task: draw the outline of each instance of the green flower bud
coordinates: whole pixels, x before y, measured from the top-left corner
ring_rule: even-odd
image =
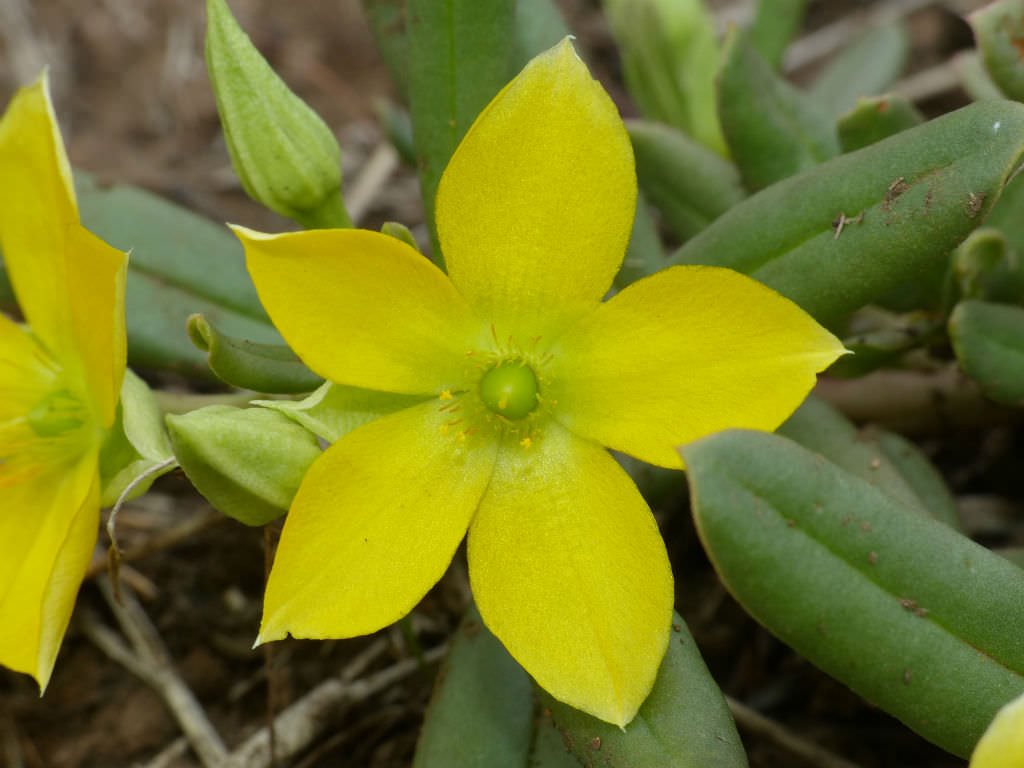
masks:
[[[294,220],[308,229],[353,226],[341,196],[340,149],[332,132],[316,113],[287,87],[256,49],[231,14],[224,0],[207,0],[206,62],[233,167],[250,197],[278,213]]]
[[[288,509],[306,471],[321,452],[317,439],[313,434],[278,412],[262,408],[240,409],[228,406],[210,406],[181,415],[167,415],[166,420],[176,457],[187,477],[201,494],[219,511],[247,525],[263,525],[283,515]]]

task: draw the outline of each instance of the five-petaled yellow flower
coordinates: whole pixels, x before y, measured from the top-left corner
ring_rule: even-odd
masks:
[[[665,548],[650,510],[606,446],[663,467],[683,468],[675,446],[727,427],[774,429],[801,402],[821,370],[844,351],[837,340],[794,304],[741,274],[711,267],[675,267],[641,280],[602,304],[625,252],[635,207],[636,182],[630,142],[614,106],[566,41],[533,60],[487,107],[461,142],[440,182],[435,213],[448,276],[397,238],[360,230],[311,231],[273,236],[237,228],[260,298],[283,335],[312,370],[343,385],[423,397],[420,403],[372,421],[338,439],[311,467],[290,509],[267,588],[260,639],[346,637],[373,632],[407,614],[442,575],[467,531],[470,584],[484,622],[536,681],[558,699],[612,723],[628,724],[652,686],[669,637],[674,587]]]
[[[100,498],[99,451],[107,429],[112,425],[125,366],[124,288],[127,257],[81,227],[69,167],[44,77],[16,94],[0,122],[0,249],[28,328],[0,314],[0,664],[31,675],[45,689],[84,574],[93,553],[98,531]]]

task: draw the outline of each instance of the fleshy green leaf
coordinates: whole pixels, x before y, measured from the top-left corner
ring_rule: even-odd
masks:
[[[537,689],[541,701],[568,746],[584,764],[621,768],[636,766],[657,766],[661,768],[747,767],[747,759],[724,697],[707,670],[698,648],[680,616],[673,613],[673,633],[653,689],[634,719],[623,730],[553,700],[544,690]]]
[[[871,430],[864,435],[872,444],[877,445],[913,491],[923,507],[932,517],[945,523],[955,530],[962,532],[962,527],[956,502],[942,475],[917,445],[898,434],[881,430]]]
[[[732,429],[681,448],[688,470],[692,505],[699,535],[724,584],[752,616],[809,660],[929,740],[958,755],[966,757],[999,707],[1024,691],[1024,602],[1011,596],[1024,594],[1024,571],[827,460],[780,436]]]
[[[204,355],[191,343],[186,329],[187,317],[198,312],[226,333],[259,342],[284,343],[263,310],[245,267],[243,249],[237,239],[224,227],[140,189],[125,185],[101,187],[88,174],[76,173],[76,191],[83,224],[108,243],[130,253],[126,295],[129,363],[138,367],[169,368],[194,376],[211,376]]]
[[[526,768],[530,752],[533,715],[533,699],[530,678],[482,622],[476,608],[472,606],[454,636],[449,654],[439,673],[418,744],[412,768]]]
[[[992,79],[985,67],[980,55],[975,51],[966,51],[955,55],[953,62],[958,72],[964,89],[973,100],[1002,99],[1006,97]]]
[[[410,104],[424,206],[429,224],[434,260],[443,265],[434,222],[434,200],[441,175],[459,142],[479,113],[511,78],[516,42],[514,0],[500,0],[484,3],[473,0],[408,0],[406,11],[410,85]]]
[[[905,69],[909,48],[909,34],[904,22],[897,20],[873,27],[829,63],[810,88],[810,96],[829,113],[838,116],[854,107],[858,98],[874,96],[883,92]]]
[[[726,160],[693,141],[680,132],[666,125],[642,121],[630,121],[627,126],[634,149],[639,184],[647,199],[662,212],[666,220],[678,236],[684,240],[690,238],[746,196],[736,167]]]
[[[959,527],[955,503],[937,472],[912,444],[895,435],[878,431],[861,431],[836,409],[824,401],[811,396],[778,428],[777,433],[824,457],[842,469],[878,488],[896,500],[916,509],[923,515],[930,515]],[[901,459],[898,463],[890,459],[890,451]]]
[[[812,167],[839,153],[839,146],[834,127],[826,112],[774,72],[752,45],[747,34],[734,27],[726,40],[718,82],[717,103],[723,131],[730,149],[747,187],[752,190],[760,189]]]
[[[316,436],[281,414],[264,408],[239,409],[228,406],[209,406],[181,415],[167,415],[166,420],[175,455],[185,474],[199,492],[219,511],[247,525],[256,526],[263,525],[285,514],[308,468],[321,452]]]
[[[382,58],[391,76],[400,100],[405,104],[409,104],[409,84],[408,43],[406,25],[406,0],[360,0],[370,29]]]
[[[1009,245],[1007,238],[1001,230],[986,226],[974,231],[953,253],[953,274],[961,297],[991,300],[999,302],[1015,303],[1024,298],[1024,266],[1016,249]]]
[[[889,95],[858,99],[856,105],[848,112],[840,117],[838,124],[838,134],[841,147],[844,153],[857,150],[923,123],[925,118],[910,101],[901,96],[890,94]]]
[[[930,294],[937,304],[952,250],[984,219],[1024,152],[1024,105],[1006,101],[977,103],[853,153],[843,155],[774,186],[738,204],[687,243],[670,259],[671,263],[724,265],[754,277],[797,303],[826,325],[834,325],[855,309],[899,291],[908,299]]]
[[[851,378],[858,377],[884,366],[896,363],[909,351],[944,339],[944,321],[937,313],[920,311],[902,314],[894,313],[873,305],[868,305],[853,314],[847,324],[847,331],[842,340],[843,346],[854,354],[841,357],[827,370],[830,375]]]
[[[1024,102],[1024,61],[1021,47],[1024,43],[1024,0],[997,0],[970,14],[967,18],[973,29],[984,64],[992,79],[1007,97]]]
[[[220,332],[201,315],[197,314],[188,319],[188,332],[194,344],[207,354],[207,363],[217,377],[230,385],[263,393],[300,393],[313,391],[323,383],[323,379],[308,369],[287,345],[259,343],[231,337]]]
[[[957,305],[949,320],[950,337],[959,362],[964,371],[979,383],[988,396],[1003,403],[1024,407],[1024,308],[975,300],[966,300]]]
[[[846,471],[887,493],[898,501],[915,508],[920,514],[929,514],[927,510],[901,475],[877,448],[861,440],[857,428],[837,410],[824,401],[811,396],[778,428],[777,433],[794,441],[811,451],[822,456]]]
[[[762,57],[767,62],[776,70],[780,68],[786,47],[799,30],[805,14],[807,4],[806,0],[759,0],[755,16],[750,31],[751,41]]]
[[[986,220],[984,225],[998,229],[1006,236],[1009,243],[1018,254],[1024,254],[1024,173],[1018,171],[1005,187],[999,199],[992,209],[990,214]]]

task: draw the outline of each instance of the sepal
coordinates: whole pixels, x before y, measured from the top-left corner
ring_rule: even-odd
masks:
[[[145,493],[158,476],[171,469],[170,465],[162,472],[152,470],[173,456],[171,445],[163,425],[161,410],[149,386],[130,369],[126,369],[114,423],[106,438],[100,453],[101,506],[110,506],[116,503],[123,492],[138,478],[152,471],[146,478],[132,488],[128,498],[134,498]]]

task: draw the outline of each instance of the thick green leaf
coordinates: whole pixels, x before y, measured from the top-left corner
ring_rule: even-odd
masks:
[[[972,100],[1002,99],[1006,97],[992,79],[977,52],[973,51],[966,51],[958,54],[954,57],[954,64],[959,74],[964,89]]]
[[[679,237],[686,241],[746,196],[736,166],[667,125],[650,122],[631,120],[627,124],[634,151],[639,184],[647,199],[662,212],[668,224]]]
[[[928,510],[914,492],[912,488],[878,448],[861,439],[858,428],[837,410],[824,401],[811,396],[778,428],[777,433],[796,442],[907,505],[913,507],[921,514],[928,514]]]
[[[126,295],[129,363],[136,366],[171,368],[190,375],[210,377],[204,354],[191,343],[185,326],[190,315],[200,313],[226,333],[260,342],[283,343],[262,307],[244,265],[244,254],[240,242],[224,227],[140,189],[125,185],[99,186],[88,174],[76,174],[76,189],[83,225],[113,246],[130,252]]]
[[[555,45],[571,32],[558,6],[551,0],[518,0],[515,4],[515,22],[516,44],[514,56],[514,69],[520,69],[532,58]]]
[[[932,517],[947,524],[955,530],[962,532],[962,526],[956,502],[942,475],[917,445],[898,434],[881,430],[869,430],[863,436],[880,449],[911,488],[917,498]]]
[[[1024,570],[1024,547],[1014,547],[994,550],[995,553],[1013,563]]]
[[[579,768],[585,764],[576,758],[568,748],[562,736],[552,722],[549,714],[539,719],[535,722],[534,741],[529,761],[528,768]]]
[[[830,114],[838,116],[853,108],[860,97],[870,97],[884,92],[904,71],[909,51],[909,34],[905,23],[901,20],[895,20],[872,28],[830,62],[814,82],[809,92],[812,98]]]
[[[987,226],[974,231],[953,253],[953,278],[960,297],[1010,303],[1015,303],[1024,298],[1024,266],[1020,262],[1019,251],[1010,245],[1004,233],[999,229]]]
[[[839,145],[834,126],[828,114],[806,96],[779,76],[757,52],[746,33],[734,27],[727,38],[717,82],[717,101],[723,132],[746,186],[752,190],[760,189],[812,167],[839,153]]]
[[[406,12],[409,66],[410,106],[424,207],[429,224],[434,260],[443,265],[434,222],[434,200],[441,175],[459,142],[479,113],[511,78],[516,45],[514,0],[483,2],[476,0],[408,0]]]
[[[670,261],[682,264],[710,264],[730,267],[750,275],[793,300],[825,324],[834,326],[852,311],[898,290],[913,294],[925,287],[938,293],[947,272],[949,252],[983,221],[1024,152],[1024,106],[1007,100],[976,103],[860,150],[837,158],[780,183],[736,205],[681,248]]]
[[[997,0],[970,14],[967,18],[973,29],[984,64],[992,79],[1007,97],[1024,102],[1024,58],[1021,51],[1024,44],[1024,0]]]
[[[985,222],[986,225],[1000,230],[1006,237],[1010,246],[1019,254],[1024,254],[1024,173],[1018,172],[1009,182],[1004,189],[1002,194]]]
[[[188,319],[188,332],[194,344],[201,350],[207,353],[207,362],[210,368],[219,379],[233,386],[258,392],[274,394],[283,393],[289,394],[309,392],[323,384],[323,379],[309,370],[287,345],[258,343],[232,337],[220,332],[201,315],[197,314]]]
[[[975,300],[967,300],[958,304],[949,319],[949,334],[959,362],[964,371],[979,383],[986,394],[993,399],[1011,405],[1024,407],[1024,308]]]
[[[404,104],[409,104],[409,82],[408,45],[406,30],[406,0],[361,0],[364,13],[380,54],[391,76],[400,99]]]
[[[851,110],[840,117],[838,124],[838,134],[841,148],[844,153],[857,150],[923,123],[925,118],[910,101],[900,95],[888,94],[889,95],[858,99],[856,105]]]
[[[762,57],[767,62],[776,70],[780,68],[786,47],[799,30],[806,12],[807,0],[759,0],[755,16],[750,31],[751,41]]]
[[[670,645],[662,662],[654,687],[635,718],[623,730],[556,701],[538,688],[541,701],[569,747],[585,765],[598,765],[608,768],[632,768],[636,766],[656,766],[660,768],[738,768],[748,766],[747,759],[724,697],[707,670],[699,651],[682,618],[674,613]]]
[[[620,50],[624,77],[630,93],[644,116],[671,125],[717,153],[727,155],[728,151],[716,111],[714,78],[718,67],[719,55],[713,19],[701,0],[603,0],[603,6]]]
[[[998,708],[1024,691],[1024,613],[1024,571],[827,460],[782,437],[759,432],[731,429],[681,448],[688,470],[692,505],[699,534],[725,586],[756,619],[809,660],[929,740],[958,755],[967,756]]]
[[[934,342],[944,342],[945,322],[936,312],[917,311],[903,314],[891,312],[875,305],[867,305],[853,314],[847,324],[846,333],[842,340],[844,347],[854,354],[841,357],[827,370],[831,376],[855,378],[887,365],[897,363],[907,352]]]
[[[415,768],[526,768],[531,749],[533,702],[530,678],[486,627],[473,605],[453,638],[450,652],[439,674],[420,736],[413,764]]]
[[[876,429],[860,430],[836,409],[821,399],[811,396],[777,429],[777,433],[824,457],[842,469],[878,488],[898,501],[915,508],[922,514],[930,515],[960,529],[955,503],[940,475],[915,445],[896,435]]]

